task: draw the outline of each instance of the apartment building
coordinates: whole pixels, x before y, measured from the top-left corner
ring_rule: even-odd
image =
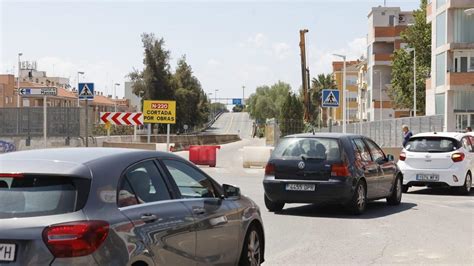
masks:
[[[357,119],[360,121],[367,121],[367,114],[368,114],[367,110],[370,106],[371,103],[367,101],[367,81],[368,77],[367,66],[367,61],[364,57],[361,61],[360,60],[356,66],[356,68],[358,73],[357,78],[357,96],[358,112]]]
[[[426,114],[430,115],[440,114],[444,115],[444,129],[447,131],[459,131],[464,130],[467,126],[474,127],[474,0],[433,0],[428,2],[427,11],[427,21],[432,23],[432,49],[431,76],[426,82]]]
[[[358,61],[346,61],[346,87],[347,95],[344,95],[343,86],[343,61],[332,61],[333,71],[333,76],[337,87],[339,91],[340,102],[338,108],[332,108],[331,116],[333,121],[337,122],[338,124],[342,124],[343,117],[343,113],[342,102],[344,98],[346,101],[346,117],[348,122],[352,122],[357,121],[358,107],[357,99],[358,91],[357,83],[358,73],[357,67]]]
[[[409,110],[395,110],[392,106],[392,102],[387,93],[391,85],[392,57],[395,50],[405,47],[399,34],[415,21],[412,12],[403,11],[398,7],[373,7],[368,16],[368,26],[369,28],[367,38],[367,86],[365,103],[367,103],[366,110],[364,116],[369,121],[374,121],[409,116],[410,114]]]

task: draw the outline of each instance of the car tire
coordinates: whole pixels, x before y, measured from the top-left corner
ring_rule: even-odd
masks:
[[[263,244],[263,240],[261,232],[257,228],[256,226],[251,226],[248,230],[244,240],[244,242],[241,254],[239,261],[239,266],[257,266],[261,264],[263,260],[263,254],[262,250]]]
[[[460,187],[457,188],[457,191],[460,193],[458,194],[466,195],[470,193],[472,184],[472,177],[471,173],[468,172],[466,175],[464,185]]]
[[[271,212],[277,212],[282,210],[285,204],[286,203],[275,202],[271,201],[265,194],[264,199],[265,205],[267,209]]]
[[[392,206],[399,205],[401,201],[403,188],[402,187],[402,180],[400,176],[397,176],[395,182],[392,192],[390,196],[386,198],[388,206],[389,205],[394,205]]]
[[[407,185],[402,185],[402,193],[407,193],[409,189],[409,186]]]
[[[364,181],[359,181],[356,186],[354,193],[350,202],[348,206],[351,213],[355,215],[359,215],[363,213],[365,211],[367,204],[367,195],[366,186]]]

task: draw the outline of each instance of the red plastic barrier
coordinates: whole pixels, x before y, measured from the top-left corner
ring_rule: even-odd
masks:
[[[195,164],[198,165],[208,165],[211,167],[215,167],[216,165],[216,150],[222,148],[219,146],[196,146],[192,145],[190,146],[189,147],[189,160]]]

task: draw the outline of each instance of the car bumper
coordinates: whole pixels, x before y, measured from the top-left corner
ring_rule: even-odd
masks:
[[[403,174],[403,185],[414,186],[428,186],[426,185],[435,186],[463,186],[467,172],[463,167],[453,167],[446,169],[416,169],[408,167],[405,165],[399,165],[400,169]],[[423,181],[417,180],[417,174],[439,174],[439,181]],[[457,182],[456,181],[453,176],[456,176]]]
[[[272,201],[276,202],[295,203],[341,203],[343,204],[349,202],[352,198],[354,189],[353,182],[347,179],[343,180],[316,181],[306,180],[283,180],[266,177],[263,183],[266,196]],[[286,184],[315,184],[315,191],[292,191],[286,190]]]

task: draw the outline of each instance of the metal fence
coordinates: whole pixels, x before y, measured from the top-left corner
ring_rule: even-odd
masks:
[[[443,131],[444,121],[443,115],[437,116],[430,116],[414,117],[385,120],[359,123],[354,123],[346,125],[346,133],[352,133],[366,136],[372,139],[382,147],[401,147],[403,139],[402,136],[402,126],[406,124],[414,134],[432,131]],[[334,126],[330,129],[325,127],[320,130],[323,132],[342,132],[342,125]]]
[[[28,136],[30,137],[43,136],[43,124],[44,118],[43,111],[43,107],[25,107],[21,108],[0,108],[0,136]],[[53,137],[75,137],[80,136],[80,109],[76,107],[47,107],[47,135]]]

